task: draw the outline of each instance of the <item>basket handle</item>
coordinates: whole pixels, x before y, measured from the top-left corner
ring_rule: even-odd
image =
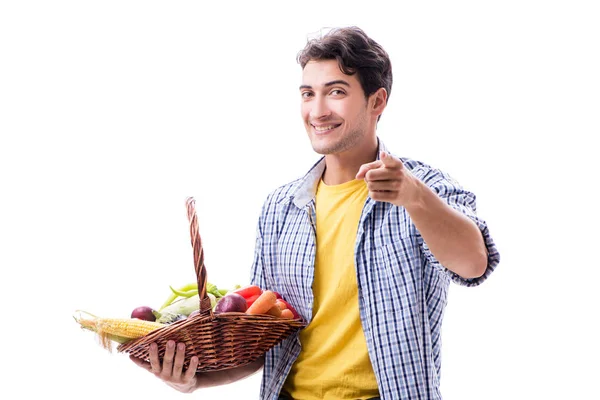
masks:
[[[197,278],[198,290],[200,300],[200,304],[199,306],[201,315],[210,315],[212,311],[210,300],[207,294],[206,286],[207,282],[207,273],[204,261],[204,254],[198,226],[198,221],[195,209],[195,199],[191,197],[186,198],[187,214],[190,225],[190,231],[191,243],[193,250],[193,255],[195,270]]]

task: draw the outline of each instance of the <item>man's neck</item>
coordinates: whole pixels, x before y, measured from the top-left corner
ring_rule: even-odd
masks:
[[[324,183],[328,185],[338,185],[355,179],[355,177],[361,165],[377,160],[377,139],[371,142],[357,147],[351,150],[341,153],[325,155],[325,159],[326,167],[323,176]]]

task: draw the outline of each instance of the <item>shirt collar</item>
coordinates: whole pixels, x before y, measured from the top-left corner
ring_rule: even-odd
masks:
[[[317,187],[320,180],[325,169],[325,157],[323,156],[309,170],[298,182],[295,190],[292,190],[289,196],[290,200],[299,208],[304,208],[314,199]],[[376,157],[376,160],[380,160],[380,151],[387,151],[387,149],[382,141],[378,137],[378,149]]]

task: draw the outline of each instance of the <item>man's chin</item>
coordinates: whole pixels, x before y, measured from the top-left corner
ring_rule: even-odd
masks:
[[[313,149],[314,152],[321,155],[327,155],[332,154],[338,151],[338,150],[335,146],[330,144],[328,145],[325,143],[321,142],[320,144],[318,140],[311,140],[311,145]]]
[[[333,149],[327,148],[320,146],[316,146],[312,145],[313,149],[317,154],[323,155],[327,155],[335,153],[335,150]]]

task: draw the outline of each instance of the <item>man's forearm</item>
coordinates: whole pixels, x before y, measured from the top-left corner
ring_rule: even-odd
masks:
[[[417,201],[406,208],[413,222],[431,251],[436,258],[443,266],[464,278],[475,278],[483,275],[487,266],[487,250],[480,230],[472,220],[460,212],[452,208],[423,183]]]
[[[259,371],[264,366],[264,357],[260,357],[257,361],[241,367],[221,371],[201,373],[196,373],[196,381],[194,386],[188,392],[192,392],[198,389],[223,385],[235,382],[250,376]]]

